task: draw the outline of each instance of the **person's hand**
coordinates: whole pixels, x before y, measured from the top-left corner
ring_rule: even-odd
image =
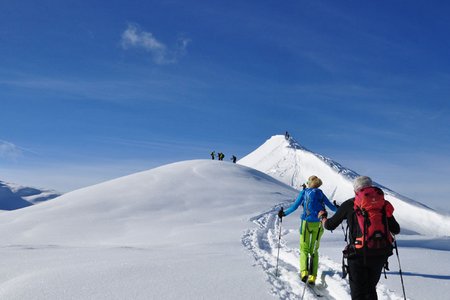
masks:
[[[281,220],[285,215],[282,207],[278,212],[278,216]]]
[[[318,217],[322,222],[322,220],[327,218],[328,214],[327,211],[322,210],[318,213]]]

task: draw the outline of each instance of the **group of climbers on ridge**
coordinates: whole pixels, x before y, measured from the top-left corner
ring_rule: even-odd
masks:
[[[221,161],[225,158],[225,156],[222,152],[218,152],[220,153],[217,153],[217,159]],[[215,160],[216,156],[215,150],[214,152],[213,150],[210,154],[212,160]],[[234,155],[231,155],[233,156],[229,159],[234,163],[236,163],[237,159],[238,158]]]

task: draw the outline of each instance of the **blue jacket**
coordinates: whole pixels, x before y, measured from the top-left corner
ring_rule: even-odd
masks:
[[[284,213],[286,216],[294,212],[301,204],[303,207],[303,212],[301,216],[301,220],[305,220],[309,222],[319,222],[318,214],[320,210],[325,210],[325,205],[334,212],[338,209],[332,204],[322,191],[321,189],[317,188],[307,188],[302,190],[295,201]]]

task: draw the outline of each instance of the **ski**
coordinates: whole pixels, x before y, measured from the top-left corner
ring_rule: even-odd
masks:
[[[304,298],[306,289],[307,289],[318,298],[320,298],[324,296],[324,295],[317,291],[316,287],[313,285],[307,284],[309,283],[304,283],[305,285],[305,287],[304,287],[301,299],[303,299]]]
[[[317,297],[319,298],[324,296],[322,295],[324,294],[319,293],[316,288],[316,287],[309,284],[306,284],[307,288]]]

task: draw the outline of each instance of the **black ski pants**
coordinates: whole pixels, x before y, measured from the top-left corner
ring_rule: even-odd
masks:
[[[380,278],[383,267],[387,259],[385,256],[366,257],[366,263],[364,263],[364,258],[360,256],[348,259],[348,270],[351,293],[352,300],[377,300],[376,286]]]

